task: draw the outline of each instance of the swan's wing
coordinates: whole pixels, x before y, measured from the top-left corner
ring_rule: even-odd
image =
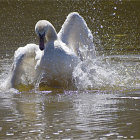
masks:
[[[81,59],[85,59],[89,57],[91,58],[95,57],[95,47],[93,41],[93,36],[91,32],[87,26],[86,22],[85,21],[78,13],[74,12],[69,14],[60,31],[58,34],[59,39],[63,42],[79,56],[80,56]]]
[[[16,50],[14,55],[14,59],[11,72],[9,76],[10,77],[9,80],[10,87],[14,87],[19,84],[31,84],[34,80],[36,74],[36,70],[35,68],[38,60],[41,59],[41,51],[40,51],[38,46],[34,44],[29,44],[24,47],[21,47]]]

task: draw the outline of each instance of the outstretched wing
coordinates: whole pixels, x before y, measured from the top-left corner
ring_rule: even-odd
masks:
[[[8,79],[10,83],[9,82],[9,87],[12,88],[14,88],[16,85],[21,84],[27,84],[25,85],[33,83],[36,73],[35,67],[37,63],[37,62],[40,58],[41,54],[40,55],[41,51],[40,51],[38,46],[34,44],[29,44],[24,47],[21,47],[16,50],[14,56],[14,60],[13,62],[12,69],[9,75],[9,79]]]
[[[81,58],[81,60],[89,58],[91,58],[95,57],[95,47],[93,41],[93,36],[91,32],[87,26],[86,22],[85,21],[77,12],[73,12],[68,15],[66,20],[63,25],[59,33],[58,34],[59,39],[63,42],[74,52]]]

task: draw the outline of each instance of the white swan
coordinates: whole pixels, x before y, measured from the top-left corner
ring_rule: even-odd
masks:
[[[12,70],[8,79],[9,88],[10,87],[14,88],[19,84],[31,84],[35,83],[38,79],[42,81],[45,81],[47,85],[52,86],[69,86],[72,82],[72,73],[74,68],[80,61],[88,58],[89,57],[95,57],[95,50],[93,42],[93,37],[84,20],[78,13],[74,12],[69,14],[61,29],[59,33],[57,34],[55,29],[51,23],[49,21],[43,20],[38,21],[35,27],[35,31],[36,33],[39,37],[39,46],[34,44],[29,44],[24,47],[22,47],[18,48],[15,52],[13,65]],[[45,38],[46,40],[46,44],[44,44]]]

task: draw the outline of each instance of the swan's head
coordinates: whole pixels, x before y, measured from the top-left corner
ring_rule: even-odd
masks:
[[[48,28],[48,22],[45,20],[41,20],[37,22],[35,26],[35,31],[39,38],[39,44],[40,50],[44,50],[44,44],[45,36],[47,32]]]
[[[35,27],[35,31],[36,33],[39,37],[39,44],[40,50],[44,50],[45,46],[44,48],[44,43],[45,37],[47,41],[54,40],[57,38],[57,35],[55,30],[52,24],[46,20],[40,20],[36,23]]]

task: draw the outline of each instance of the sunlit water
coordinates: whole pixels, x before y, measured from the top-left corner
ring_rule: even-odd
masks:
[[[1,32],[0,33],[0,82],[1,86],[0,93],[0,139],[90,139],[101,138],[120,139],[124,138],[131,139],[140,139],[140,55],[139,51],[140,43],[140,29],[139,23],[140,19],[139,12],[140,2],[136,1],[124,1],[120,0],[104,2],[97,0],[99,1],[54,1],[32,2],[0,1],[0,16],[1,20],[0,25]],[[29,43],[39,43],[34,32],[34,24],[40,19],[48,19],[55,27],[59,31],[68,13],[73,11],[77,11],[83,16],[92,32],[94,36],[94,41],[96,48],[96,53],[97,57],[93,60],[87,60],[80,63],[75,69],[73,73],[73,77],[75,81],[77,89],[60,89],[56,88],[40,87],[40,89],[32,88],[28,86],[23,86],[18,89],[20,90],[12,89],[6,90],[1,87],[9,73],[12,63],[14,52],[19,46],[24,46]]]

